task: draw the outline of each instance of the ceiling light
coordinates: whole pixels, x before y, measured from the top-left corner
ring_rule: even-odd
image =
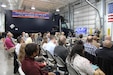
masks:
[[[60,10],[61,9],[56,9],[56,12],[59,12]]]
[[[81,12],[77,11],[73,13],[78,14]]]
[[[6,7],[6,5],[4,4],[2,4],[1,7]]]
[[[33,6],[30,8],[33,10],[35,10],[35,7]]]
[[[49,0],[39,0],[41,1],[50,2]]]

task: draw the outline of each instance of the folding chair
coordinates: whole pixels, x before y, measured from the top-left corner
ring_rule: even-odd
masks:
[[[48,60],[55,64],[56,62],[54,57],[50,52],[46,50],[46,55],[47,53]]]
[[[58,70],[64,71],[64,75],[68,75],[68,71],[66,65],[66,63],[61,59],[63,58],[59,58],[61,57],[55,55],[55,59],[57,63]]]
[[[25,75],[25,74],[22,69],[20,65],[18,70],[20,75]]]
[[[67,66],[67,70],[68,68],[69,75],[82,75],[78,72],[80,71],[75,70],[71,64],[66,64]]]
[[[80,71],[76,68],[76,69],[71,65],[69,56],[67,56],[66,61],[67,71],[68,69],[69,75],[82,75],[78,72]]]

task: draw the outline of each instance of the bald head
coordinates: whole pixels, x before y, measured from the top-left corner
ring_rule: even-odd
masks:
[[[110,40],[106,40],[103,42],[103,46],[109,48],[113,47],[112,46],[112,44]]]
[[[111,41],[111,36],[107,35],[109,36],[105,36],[105,40],[107,40]]]
[[[88,36],[87,38],[87,42],[91,43],[93,41],[93,37],[92,36]]]

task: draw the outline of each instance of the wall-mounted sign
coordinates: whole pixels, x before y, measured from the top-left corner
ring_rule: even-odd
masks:
[[[85,27],[78,27],[75,29],[75,33],[78,34],[87,34],[87,28]]]
[[[113,2],[111,3],[109,3],[108,6],[108,22],[113,22]]]
[[[49,19],[49,13],[47,12],[33,12],[29,11],[17,10],[12,10],[12,17],[27,18],[36,18]]]

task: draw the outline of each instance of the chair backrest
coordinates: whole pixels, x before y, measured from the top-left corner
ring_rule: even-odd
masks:
[[[71,64],[67,64],[67,70],[68,68],[69,75],[82,75],[78,72],[80,71],[75,70]]]
[[[25,74],[22,69],[20,65],[18,70],[20,75],[25,75]]]
[[[70,58],[71,57],[67,56],[66,61],[67,71],[68,69],[69,75],[81,75],[79,72],[78,68],[76,66],[76,69],[71,65]]]
[[[53,55],[48,51],[46,49],[47,56],[50,61],[54,61],[55,59]]]
[[[40,53],[40,54],[47,58],[47,56],[46,49],[45,51],[42,47]]]
[[[63,61],[61,57],[60,59],[60,57],[55,55],[55,59],[57,63],[57,66],[60,67],[65,67],[66,66],[64,61]]]

